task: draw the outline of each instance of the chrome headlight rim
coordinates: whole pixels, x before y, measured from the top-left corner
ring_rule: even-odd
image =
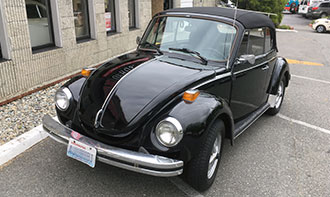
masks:
[[[176,119],[172,117],[167,117],[159,122],[156,127],[155,132],[156,137],[158,142],[162,145],[166,147],[173,147],[175,146],[182,140],[183,136],[183,129],[181,123]],[[171,144],[164,142],[161,138],[159,134],[159,128],[161,125],[162,124],[166,123],[166,122],[171,124],[175,127],[176,131],[176,135],[178,135],[178,137],[175,142],[176,143]]]
[[[63,88],[58,89],[55,94],[55,104],[58,110],[59,109],[61,111],[66,111],[68,109],[73,98],[71,91],[66,87],[61,87]],[[66,106],[67,107],[62,108],[62,107],[58,105],[57,99],[56,97],[59,92],[63,92],[66,97],[66,99],[68,103]]]

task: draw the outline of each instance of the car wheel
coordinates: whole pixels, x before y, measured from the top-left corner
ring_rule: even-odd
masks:
[[[203,144],[198,153],[185,167],[184,174],[185,172],[185,178],[188,183],[198,191],[204,191],[208,189],[213,183],[215,179],[219,165],[220,161],[223,143],[223,138],[225,129],[223,121],[217,119],[212,126],[206,131],[205,131],[207,135],[204,139],[202,143]]]
[[[320,25],[316,27],[316,31],[319,33],[321,33],[325,32],[325,27],[322,25]]]
[[[283,78],[280,83],[277,91],[275,102],[275,106],[271,108],[270,108],[265,112],[270,115],[275,115],[279,112],[282,105],[283,99],[284,99],[285,91],[285,79]]]
[[[324,18],[328,16],[327,15],[326,13],[322,13],[320,16],[320,18]]]

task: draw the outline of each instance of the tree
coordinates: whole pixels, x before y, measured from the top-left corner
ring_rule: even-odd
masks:
[[[283,17],[283,16],[282,12],[287,2],[287,0],[237,0],[239,1],[238,6],[238,8],[243,9],[258,11],[262,12],[273,13],[278,15],[276,16],[271,16],[271,18],[277,27],[280,24]],[[235,0],[235,4],[236,2],[236,0]]]

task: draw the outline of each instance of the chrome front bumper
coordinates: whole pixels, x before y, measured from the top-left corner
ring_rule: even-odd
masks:
[[[166,157],[127,150],[111,146],[82,135],[80,135],[79,141],[92,147],[96,148],[97,152],[97,160],[110,165],[129,170],[145,174],[162,177],[167,177],[176,176],[182,174],[183,170],[183,161],[167,158]],[[64,144],[68,144],[70,138],[74,138],[70,134],[74,131],[69,128],[58,122],[48,115],[45,115],[42,120],[44,129],[49,135],[50,137],[59,142]]]

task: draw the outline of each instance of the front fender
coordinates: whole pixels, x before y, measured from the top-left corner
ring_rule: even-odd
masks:
[[[80,95],[80,92],[86,80],[86,78],[81,75],[79,75],[71,79],[62,86],[68,88],[72,94],[72,96],[73,98],[67,111],[61,111],[56,108],[57,115],[61,123],[66,124],[67,122],[68,121],[73,119],[74,113],[78,103]]]
[[[184,132],[184,136],[182,141],[180,142],[181,152],[183,152],[182,159],[186,161],[191,159],[200,150],[200,146],[203,146],[203,141],[207,134],[208,129],[217,118],[221,118],[224,122],[226,126],[226,136],[232,140],[233,140],[233,132],[234,126],[233,117],[230,109],[226,101],[204,92],[201,92],[198,98],[192,103],[186,103],[185,101],[181,101],[176,105],[169,111],[168,115],[177,119],[182,125]]]
[[[267,93],[271,94],[276,95],[279,84],[281,79],[284,77],[286,78],[286,82],[285,86],[287,87],[289,83],[289,81],[291,77],[289,69],[289,65],[285,58],[281,57],[278,57],[273,71],[272,76],[268,89]]]

